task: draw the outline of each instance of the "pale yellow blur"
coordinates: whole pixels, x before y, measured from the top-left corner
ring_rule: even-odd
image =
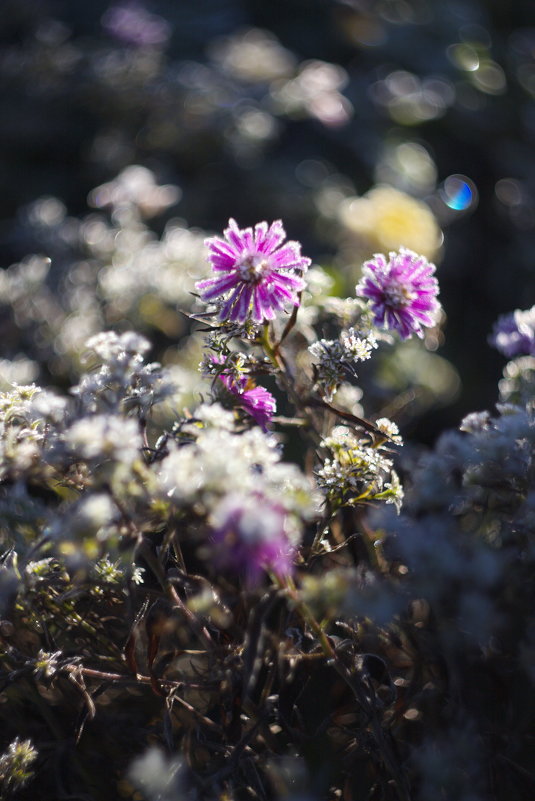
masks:
[[[347,198],[339,207],[339,220],[349,232],[357,237],[362,247],[373,252],[381,252],[386,253],[404,246],[432,260],[437,254],[442,242],[442,232],[433,214],[427,205],[405,193],[386,185],[381,185],[373,188],[362,197]]]

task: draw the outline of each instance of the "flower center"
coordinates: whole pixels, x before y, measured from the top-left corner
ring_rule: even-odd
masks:
[[[251,254],[243,257],[237,265],[240,277],[244,282],[256,284],[260,282],[264,276],[269,271],[270,266],[265,256],[255,254]]]
[[[410,291],[408,287],[398,283],[393,283],[388,286],[384,287],[385,304],[393,308],[403,308],[410,304],[410,302],[416,297],[415,293]]]

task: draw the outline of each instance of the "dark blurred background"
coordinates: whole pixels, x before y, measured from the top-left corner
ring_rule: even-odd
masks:
[[[0,7],[0,267],[5,268],[32,252],[47,252],[60,244],[43,240],[41,229],[23,209],[42,196],[58,197],[72,216],[87,214],[87,193],[133,163],[151,168],[161,183],[179,185],[182,195],[173,213],[201,229],[220,230],[232,215],[243,225],[281,217],[291,237],[302,240],[304,252],[325,268],[344,277],[346,291],[351,291],[360,261],[377,250],[386,250],[410,229],[410,246],[436,261],[447,320],[439,353],[453,364],[462,379],[462,391],[440,409],[429,409],[418,423],[417,436],[428,441],[467,412],[493,405],[503,359],[487,345],[487,337],[498,314],[535,303],[535,13],[531,0],[237,0],[152,0],[147,3],[69,0],[2,0]],[[392,187],[386,199],[373,189],[378,185]]]

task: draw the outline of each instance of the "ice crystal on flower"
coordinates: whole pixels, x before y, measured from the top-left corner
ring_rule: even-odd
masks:
[[[434,276],[435,266],[422,257],[404,247],[397,252],[390,252],[388,262],[384,255],[377,254],[363,265],[363,276],[356,289],[357,295],[369,299],[375,323],[385,328],[397,331],[403,339],[410,338],[414,334],[423,339],[422,326],[431,327],[435,324],[440,305],[437,300],[438,282]]]
[[[489,428],[491,421],[491,417],[489,411],[483,411],[481,412],[476,412],[470,413],[464,417],[460,424],[459,429],[464,432],[474,434],[482,432]]]
[[[210,251],[209,260],[216,277],[197,282],[196,287],[205,302],[217,302],[219,306],[218,319],[242,323],[251,318],[258,323],[275,318],[277,312],[289,305],[298,306],[300,302],[298,293],[306,287],[302,275],[310,264],[310,259],[301,256],[299,243],[290,241],[283,245],[286,234],[280,219],[269,226],[266,222],[258,223],[254,228],[239,229],[235,220],[229,219],[229,226],[224,232],[224,238],[214,237],[207,239],[206,243]]]

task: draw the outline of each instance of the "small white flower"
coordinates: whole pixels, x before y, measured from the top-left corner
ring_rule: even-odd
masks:
[[[394,422],[387,418],[380,418],[375,421],[375,426],[383,433],[394,443],[399,445],[403,445],[403,440],[399,433],[399,428]]]
[[[125,353],[131,356],[141,356],[150,350],[150,342],[144,337],[134,332],[130,331],[121,334],[111,331],[98,333],[86,342],[87,349],[94,351],[97,356],[105,362],[112,362],[116,360]]]
[[[94,415],[77,420],[65,433],[65,441],[78,457],[89,460],[102,460],[109,459],[126,464],[132,464],[138,457],[143,445],[138,423],[135,419],[129,419],[116,415]]]

